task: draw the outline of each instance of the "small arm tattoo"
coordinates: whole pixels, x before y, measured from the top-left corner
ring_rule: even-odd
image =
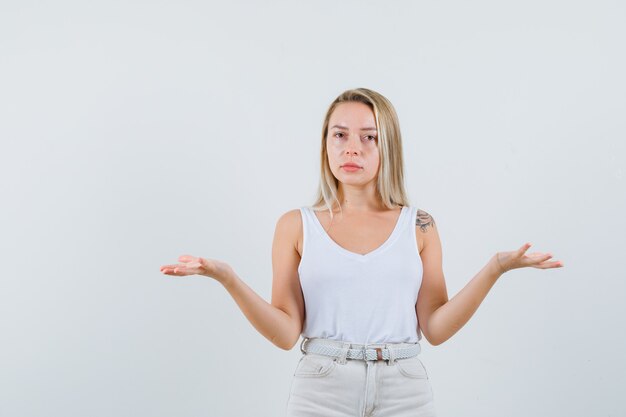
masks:
[[[424,211],[420,209],[417,210],[416,222],[416,226],[419,226],[422,232],[426,232],[428,227],[429,226],[434,227],[435,222],[431,215]]]

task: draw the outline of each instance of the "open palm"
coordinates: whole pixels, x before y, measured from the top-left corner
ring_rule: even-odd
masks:
[[[230,265],[224,262],[218,260],[199,257],[195,257],[190,255],[182,255],[178,258],[179,264],[162,265],[160,269],[164,274],[177,276],[200,275],[211,277],[222,283],[226,283],[234,271]]]
[[[526,243],[517,250],[506,252],[497,252],[497,259],[503,273],[513,269],[527,267],[531,267],[543,269],[563,267],[563,261],[547,261],[552,258],[552,253],[534,252],[529,254],[525,254],[532,244]]]

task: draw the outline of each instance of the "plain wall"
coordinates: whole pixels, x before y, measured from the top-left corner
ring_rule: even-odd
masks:
[[[3,270],[0,286],[0,416],[73,416],[282,416],[300,350],[279,350],[252,327],[225,289],[211,278],[164,276],[158,268],[188,254],[227,261],[250,287],[269,302],[271,293],[271,247],[276,220],[285,212],[313,202],[319,178],[319,150],[323,116],[330,102],[346,88],[367,87],[384,94],[396,107],[402,129],[407,190],[413,204],[432,214],[437,222],[443,246],[443,266],[450,298],[460,291],[496,252],[513,250],[530,241],[530,251],[552,252],[564,268],[514,270],[501,277],[469,322],[448,341],[437,347],[422,339],[422,359],[429,372],[440,417],[613,416],[625,413],[626,370],[624,234],[626,230],[626,108],[624,3],[615,1],[528,1],[524,2],[214,1],[1,2],[0,7],[0,253]]]

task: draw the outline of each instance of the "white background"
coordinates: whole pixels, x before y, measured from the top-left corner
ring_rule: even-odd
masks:
[[[251,326],[227,292],[211,278],[163,276],[158,268],[188,254],[227,261],[258,294],[271,301],[271,245],[276,221],[284,212],[313,202],[318,181],[320,136],[324,112],[335,97],[347,88],[368,87],[386,96],[396,107],[402,128],[407,187],[412,204],[430,212],[438,223],[444,252],[443,265],[450,298],[463,288],[496,251],[513,250],[530,241],[530,251],[549,251],[566,266],[553,270],[525,269],[508,272],[496,284],[470,321],[448,341],[434,348],[423,339],[421,358],[429,372],[439,416],[619,416],[625,412],[626,359],[625,313],[626,109],[624,2],[613,1],[439,2],[326,1],[224,2],[160,1],[42,2],[5,0],[0,5],[0,252],[2,268],[0,292],[0,416],[54,416],[282,416],[299,350],[277,349]]]

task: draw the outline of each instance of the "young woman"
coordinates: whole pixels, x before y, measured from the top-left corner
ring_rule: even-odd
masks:
[[[538,252],[526,254],[531,244],[526,243],[517,250],[497,253],[453,299],[449,300],[442,270],[442,251],[436,222],[425,210],[409,205],[404,186],[402,145],[398,119],[392,104],[383,96],[369,89],[359,88],[343,92],[330,105],[323,124],[321,147],[321,179],[317,200],[312,207],[304,206],[283,214],[277,222],[272,250],[273,280],[270,305],[243,282],[229,265],[218,260],[184,255],[179,258],[179,264],[161,266],[162,273],[176,276],[199,274],[214,278],[226,288],[253,326],[276,346],[290,351],[303,336],[300,348],[303,353],[295,370],[287,405],[287,416],[343,417],[356,416],[396,417],[436,415],[428,372],[418,357],[422,333],[431,345],[440,345],[467,323],[498,278],[508,270],[526,267],[544,269],[564,266],[561,261],[549,261],[552,255]]]

